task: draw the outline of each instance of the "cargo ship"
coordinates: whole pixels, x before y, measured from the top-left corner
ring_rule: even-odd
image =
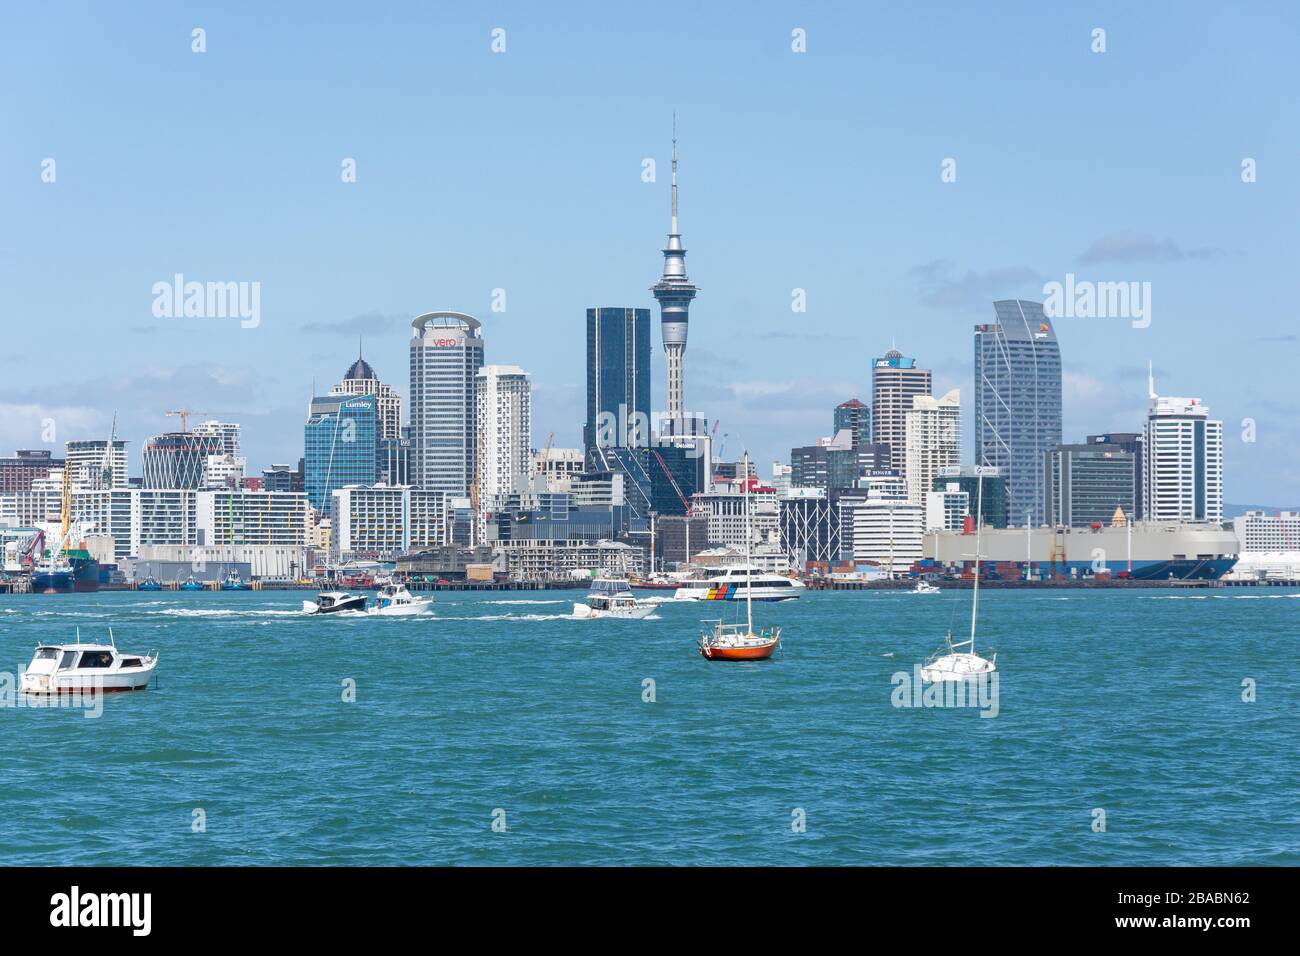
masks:
[[[56,593],[93,592],[99,589],[99,564],[85,549],[73,548],[49,553],[33,566],[31,576],[31,589],[33,593]]]
[[[981,552],[991,577],[1074,578],[1101,575],[1133,580],[1217,580],[1231,570],[1238,560],[1239,544],[1235,531],[1213,523],[1140,522],[1128,525],[986,529],[982,531]],[[972,551],[973,533],[942,531],[928,533],[923,541],[924,556],[943,565],[964,566]]]
[[[46,548],[42,547],[55,535],[52,530],[48,536],[43,529],[33,541],[36,553],[42,556],[32,564],[31,581],[31,592],[45,594],[54,593],[93,592],[99,589],[100,566],[84,547],[69,547],[69,543],[82,537],[79,526],[74,528],[71,515],[71,483],[69,470],[65,468],[62,476],[61,515],[57,546]]]

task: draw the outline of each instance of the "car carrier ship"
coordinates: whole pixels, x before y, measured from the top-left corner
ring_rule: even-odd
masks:
[[[1031,577],[1077,577],[1108,573],[1114,577],[1138,580],[1218,580],[1238,561],[1239,543],[1234,530],[1210,523],[1139,522],[1127,525],[982,529],[981,558],[991,568],[1002,568],[1023,578],[1028,570]],[[924,556],[943,565],[965,565],[973,552],[973,532],[933,531],[926,534],[923,544]]]

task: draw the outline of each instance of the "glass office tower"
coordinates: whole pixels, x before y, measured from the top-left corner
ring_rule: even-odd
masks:
[[[617,426],[614,430],[615,445],[630,445],[635,421],[645,421],[647,433],[641,437],[640,444],[648,444],[651,409],[651,314],[649,309],[603,307],[586,309],[587,335],[587,417],[584,429],[584,442],[589,466],[597,467],[596,444],[598,436],[604,444],[609,432],[599,426],[612,420]]]
[[[312,399],[308,423],[305,428],[305,490],[312,506],[324,515],[332,511],[332,491],[350,484],[372,485],[378,480],[377,445],[381,428],[378,403],[376,396],[350,396],[329,395]]]
[[[1055,332],[1040,303],[1021,300],[1002,300],[993,303],[997,322],[975,326],[974,345],[975,374],[974,441],[975,463],[999,467],[1007,478],[1012,526],[1039,525],[1045,522],[1043,487],[1045,454],[1061,442],[1062,426],[1061,360]]]

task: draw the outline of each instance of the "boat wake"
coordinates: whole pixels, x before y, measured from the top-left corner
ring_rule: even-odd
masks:
[[[147,615],[183,618],[263,617],[272,616],[301,616],[302,611],[272,608],[244,609],[240,610],[232,609],[202,608],[168,608],[160,610],[146,611]]]
[[[569,603],[564,600],[558,599],[504,599],[500,600],[492,600],[483,603],[497,605],[551,605]]]

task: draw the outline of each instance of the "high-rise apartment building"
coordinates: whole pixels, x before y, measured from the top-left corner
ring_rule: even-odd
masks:
[[[65,442],[65,467],[73,489],[81,490],[128,487],[126,440],[113,440],[111,450],[107,439],[91,439],[87,440],[73,440]]]
[[[913,407],[905,416],[905,475],[908,491],[908,500],[917,505],[925,505],[927,496],[940,469],[958,465],[960,458],[960,393],[955,388],[939,399],[929,395],[918,395],[913,398]]]
[[[477,462],[476,467],[477,493],[480,510],[492,510],[498,498],[513,491],[517,482],[531,474],[531,383],[528,375],[522,368],[512,365],[483,365],[477,372],[476,395]]]

